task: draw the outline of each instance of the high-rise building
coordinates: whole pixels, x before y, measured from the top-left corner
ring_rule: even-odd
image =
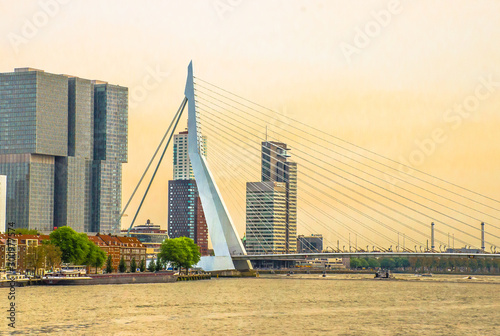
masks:
[[[4,175],[0,175],[0,231],[5,232],[7,232],[6,211],[6,195],[7,191],[6,187],[7,181],[7,177]]]
[[[188,154],[188,131],[183,131],[178,134],[174,134],[173,161],[173,168],[174,166],[173,179],[176,180],[181,180],[194,179],[194,176]],[[206,148],[207,140],[206,136],[203,136],[200,147],[203,156],[207,157]]]
[[[284,225],[284,248],[282,252],[280,241],[276,241],[271,245],[280,247],[276,250],[269,251],[269,253],[295,253],[297,249],[297,164],[290,160],[289,149],[285,143],[269,141],[262,142],[261,155],[261,174],[262,182],[278,182],[283,189],[285,194]],[[270,225],[277,225],[277,233],[281,228],[281,219],[282,213],[276,211],[277,205],[272,202],[281,202],[281,197],[271,198],[265,196],[267,201],[262,201],[261,206],[257,208],[255,203],[262,200],[256,196],[260,192],[256,189],[269,190],[265,185],[257,183],[247,183],[247,229],[246,236],[248,245],[250,240],[258,243],[261,233],[257,228],[263,228]],[[267,246],[258,246],[250,244],[248,250],[249,253],[265,250]],[[275,216],[280,216],[275,220],[269,220],[269,216]],[[259,211],[262,211],[262,216],[257,216]],[[282,239],[277,234],[275,239]],[[262,222],[257,225],[258,219]]]
[[[170,238],[185,237],[191,238],[200,248],[201,255],[208,255],[208,229],[200,198],[198,192],[187,150],[188,144],[188,132],[184,131],[174,135],[173,172],[174,179],[169,181],[168,190],[169,190],[168,225],[168,234]],[[204,137],[202,144],[202,153],[206,157],[206,137]]]
[[[105,94],[105,102],[95,99],[95,95],[108,86],[72,76],[51,74],[38,69],[22,68],[10,73],[0,73],[0,174],[7,175],[7,221],[16,223],[16,227],[22,227],[47,232],[55,227],[67,225],[78,231],[104,231],[116,233],[120,232],[119,221],[115,204],[121,202],[121,163],[126,161],[127,139],[127,89],[113,86],[112,93]],[[100,166],[102,160],[115,164],[107,176],[97,169],[93,177],[93,165]],[[112,226],[99,221],[100,217],[109,217],[118,224]],[[101,204],[99,218],[93,216],[93,203]],[[103,148],[113,148],[105,152],[105,158],[94,158],[95,152],[103,153]],[[114,182],[103,179],[102,174]],[[96,112],[96,101],[99,105]]]
[[[309,236],[299,235],[297,239],[297,252],[300,253],[321,253],[323,250],[323,236],[320,234],[312,234]]]
[[[267,182],[248,182],[246,185],[246,251],[251,254],[260,253],[286,253],[286,184],[282,182],[265,181]]]
[[[92,222],[94,226],[93,231],[117,234],[120,230],[121,194],[122,164],[127,162],[128,88],[102,83],[96,83],[94,97],[94,160],[92,166]]]
[[[73,77],[68,79],[68,156],[55,157],[55,191],[54,214],[54,227],[69,225],[78,232],[93,232],[92,226],[91,209],[92,202],[91,195],[91,170],[94,151],[93,147],[94,139],[94,86],[90,80]]]

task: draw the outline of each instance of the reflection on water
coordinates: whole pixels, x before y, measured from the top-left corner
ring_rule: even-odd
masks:
[[[178,335],[182,334],[219,335],[479,335],[495,335],[498,331],[500,300],[500,277],[477,276],[473,279],[455,275],[420,277],[412,275],[396,275],[400,280],[372,280],[373,275],[333,275],[323,278],[318,275],[295,275],[291,277],[275,275],[266,277],[239,279],[213,279],[208,281],[150,284],[19,288],[17,293],[18,309],[16,334],[85,335]],[[1,331],[6,334],[6,323],[2,322]]]

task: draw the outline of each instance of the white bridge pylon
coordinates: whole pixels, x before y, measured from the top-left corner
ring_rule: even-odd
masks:
[[[237,255],[246,255],[245,249],[241,241],[225,204],[205,158],[200,152],[202,137],[199,129],[194,90],[194,84],[193,65],[191,61],[188,67],[188,72],[185,90],[185,96],[188,101],[188,154],[192,167],[206,220],[210,237],[214,251],[215,256],[202,257],[198,266],[207,271],[232,270],[247,271],[253,269],[249,260],[233,260],[230,254]]]

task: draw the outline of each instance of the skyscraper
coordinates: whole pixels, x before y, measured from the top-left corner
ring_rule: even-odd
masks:
[[[258,253],[286,253],[286,247],[286,184],[282,182],[277,182],[268,181],[264,182],[248,182],[246,185],[246,251],[251,254]]]
[[[282,209],[275,202],[281,203],[281,198],[280,194],[284,192],[285,199],[284,220],[284,253],[294,253],[297,249],[297,164],[289,159],[290,157],[287,151],[290,150],[285,143],[269,141],[262,142],[261,153],[261,174],[262,182],[276,182],[280,183],[279,188],[274,187],[270,196],[270,185],[259,183],[247,183],[247,232],[246,232],[248,251],[250,253],[264,250],[266,246],[249,245],[249,240],[256,243],[262,238],[258,228],[264,229],[265,226],[271,226],[273,232],[281,232],[281,227],[282,223],[281,219],[282,213],[279,209]],[[273,253],[279,253],[282,251],[280,242],[281,236],[277,234],[272,238],[278,240],[269,245],[275,246],[279,249],[271,251]],[[256,216],[261,211],[261,216]],[[259,202],[262,206],[257,206]],[[262,244],[266,241],[262,239]]]
[[[21,68],[12,73],[0,73],[0,174],[7,175],[7,221],[15,223],[17,227],[35,228],[42,231],[48,231],[52,230],[54,223],[55,156],[63,157],[68,155],[68,80],[65,76],[46,73],[42,71],[28,68]]]
[[[116,234],[120,232],[121,193],[122,163],[127,162],[128,97],[128,88],[102,83],[96,83],[94,98],[94,160],[92,164],[92,222],[94,226],[93,231]]]
[[[106,93],[106,105],[94,97],[108,84],[96,84],[89,80],[63,75],[57,75],[30,68],[21,68],[12,73],[0,73],[0,174],[7,174],[7,221],[16,223],[16,227],[22,227],[50,232],[54,226],[68,225],[79,231],[105,231],[119,233],[119,224],[112,226],[98,219],[106,216],[119,223],[119,215],[113,215],[121,205],[121,163],[126,162],[127,140],[127,89],[113,86],[112,92]],[[93,166],[101,166],[101,160],[116,164],[106,178],[102,178],[102,169],[96,169],[93,175]],[[94,216],[93,201],[101,205],[99,217]],[[106,158],[94,158],[96,150]],[[108,198],[116,202],[111,207]],[[99,108],[95,109],[96,101]]]
[[[93,157],[94,129],[94,86],[90,80],[73,77],[68,79],[68,156],[55,157],[55,190],[54,217],[54,227],[69,225],[78,232],[86,232],[97,231],[92,229],[91,206],[91,169]]]
[[[184,131],[174,135],[173,164],[173,173],[174,179],[169,181],[168,233],[170,238],[185,237],[191,238],[200,248],[201,255],[208,255],[208,229],[200,198],[198,192],[187,150],[188,142],[188,132]],[[206,157],[206,137],[203,138],[202,153]]]

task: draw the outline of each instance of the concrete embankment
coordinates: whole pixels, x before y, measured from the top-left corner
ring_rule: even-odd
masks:
[[[177,281],[187,281],[204,280],[210,280],[211,278],[211,274],[196,274],[194,275],[181,275],[177,276]]]

